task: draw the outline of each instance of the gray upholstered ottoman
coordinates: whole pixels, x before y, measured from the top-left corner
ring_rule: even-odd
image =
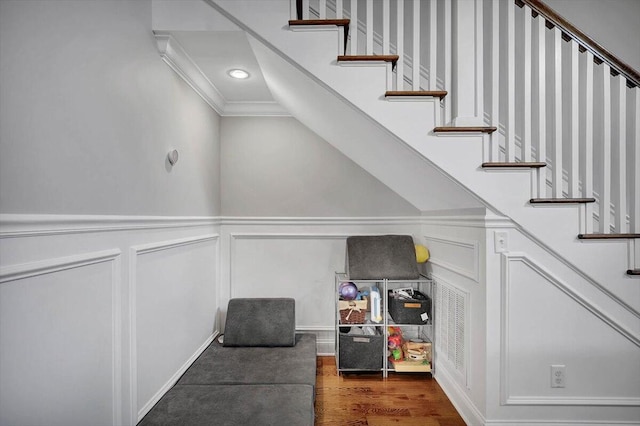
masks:
[[[295,300],[287,298],[256,298],[252,299],[232,299],[229,304],[223,345],[214,341],[189,368],[174,387],[162,398],[144,418],[140,425],[300,425],[310,426],[314,424],[314,411],[316,364],[316,337],[312,334],[295,334]]]

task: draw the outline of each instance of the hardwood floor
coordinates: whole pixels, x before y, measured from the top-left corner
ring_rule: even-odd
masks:
[[[416,374],[390,374],[387,379],[382,379],[382,373],[374,374],[356,374],[338,375],[334,357],[330,356],[317,357],[317,390],[315,408],[315,425],[358,426],[362,425],[375,426],[393,425],[414,426],[465,426],[464,422],[438,384],[430,375]]]

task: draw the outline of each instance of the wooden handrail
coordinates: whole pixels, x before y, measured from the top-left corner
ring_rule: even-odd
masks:
[[[587,49],[592,52],[598,60],[605,61],[611,65],[612,70],[625,76],[629,82],[634,86],[640,86],[640,73],[630,66],[621,60],[581,31],[540,0],[515,0],[516,4],[521,7],[526,4],[536,13],[541,15],[549,22],[561,29],[566,34],[580,43],[583,48]]]

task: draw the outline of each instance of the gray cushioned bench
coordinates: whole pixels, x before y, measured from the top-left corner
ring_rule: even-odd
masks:
[[[154,407],[139,424],[144,426],[161,425],[313,425],[316,375],[316,338],[314,334],[295,333],[295,300],[287,298],[257,298],[253,299],[233,299],[229,302],[223,345],[215,340],[189,368],[176,384]]]

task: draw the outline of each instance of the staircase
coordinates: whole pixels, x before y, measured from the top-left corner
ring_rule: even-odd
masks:
[[[608,57],[593,48],[591,40],[547,10],[539,1],[477,1],[475,14],[470,14],[477,28],[475,47],[451,46],[462,37],[453,31],[451,2],[366,1],[366,9],[358,11],[359,1],[298,0],[289,4],[288,32],[283,31],[282,24],[264,32],[266,20],[279,12],[275,2],[264,5],[252,4],[251,15],[243,15],[242,6],[225,0],[209,1],[264,43],[288,58],[338,95],[345,98],[448,174],[474,192],[489,208],[514,219],[528,233],[574,264],[576,268],[597,283],[619,282],[608,289],[622,302],[632,296],[614,287],[629,287],[619,274],[637,278],[640,267],[638,243],[640,226],[639,130],[640,76],[627,66],[607,63]],[[399,101],[376,106],[360,93],[371,69],[382,66],[384,77],[366,88],[381,94],[374,99],[410,101],[421,100],[434,106],[434,127],[417,127],[414,123],[425,122],[424,107],[398,107]],[[462,173],[458,153],[470,141],[481,149],[481,155]],[[472,73],[465,71],[469,64],[453,69],[451,49],[483,61]],[[605,267],[599,240],[620,241],[614,251],[619,260]],[[398,115],[417,118],[409,130],[393,122]],[[340,33],[337,47],[334,39],[319,46],[327,36],[326,27]],[[332,64],[328,58],[318,61],[327,49],[334,51]],[[596,112],[613,125],[598,124]],[[561,206],[578,205],[569,215]],[[411,47],[405,50],[402,42],[411,39]],[[356,77],[349,66],[360,65]],[[296,48],[306,42],[306,53]],[[512,185],[514,179],[524,180],[519,186]],[[413,34],[412,28],[422,28],[421,34]],[[549,57],[555,58],[558,64],[549,64]],[[254,25],[252,16],[262,16]],[[350,15],[360,17],[355,25]],[[570,76],[562,75],[563,65]],[[571,216],[566,222],[560,216]]]
[[[640,233],[623,232],[632,227],[638,229],[638,201],[640,189],[637,180],[629,183],[624,169],[625,120],[634,118],[638,129],[638,107],[625,113],[627,92],[634,92],[637,102],[640,77],[636,71],[623,64],[538,0],[507,3],[506,10],[496,2],[491,3],[492,45],[498,53],[493,55],[492,117],[488,118],[497,126],[435,126],[433,134],[485,133],[490,135],[501,125],[499,116],[501,97],[496,83],[504,73],[508,81],[508,122],[513,125],[506,130],[502,142],[498,136],[491,139],[490,161],[482,162],[482,169],[531,169],[537,172],[540,183],[538,189],[539,197],[529,199],[530,205],[577,204],[587,205],[598,201],[592,196],[580,197],[575,195],[581,192],[593,195],[593,168],[586,161],[580,164],[578,153],[593,148],[592,132],[582,146],[578,146],[578,134],[595,130],[586,123],[579,123],[578,97],[580,80],[586,80],[584,91],[589,98],[593,99],[593,63],[603,64],[603,87],[610,83],[619,87],[618,121],[606,132],[602,125],[597,128],[610,145],[611,130],[618,133],[619,146],[618,163],[621,167],[618,177],[618,214],[615,221],[608,221],[608,212],[602,202],[603,220],[596,216],[593,220],[588,220],[593,214],[592,209],[585,207],[585,233],[577,234],[580,240],[640,239]],[[532,77],[532,25],[538,25],[538,66],[544,68],[546,28],[553,30],[555,54],[562,55],[561,38],[570,44],[573,87],[569,93],[572,102],[571,133],[572,162],[570,167],[574,173],[568,180],[564,178],[563,169],[556,167],[556,172],[550,178],[538,170],[548,166],[544,153],[546,149],[545,136],[539,129],[537,158],[542,161],[530,161],[534,151],[531,146],[533,117],[529,106],[525,112],[524,137],[514,116],[516,59],[523,61],[525,100],[531,99]],[[351,40],[351,55],[346,55],[350,20],[341,17],[347,12],[342,1],[328,4],[325,0],[310,8],[309,1],[296,0],[297,19],[288,21],[291,29],[313,25],[336,25],[344,27],[345,55],[338,56],[338,62],[392,62],[392,71],[401,56],[389,54],[389,0],[382,3],[383,24],[382,54],[373,54],[373,36],[378,35],[373,21],[374,7],[372,0],[368,2],[366,23],[357,22],[355,33],[362,32],[367,36],[366,54],[353,54],[360,49],[356,40]],[[421,75],[406,76],[398,69],[395,82],[396,86],[402,86],[404,81],[413,79],[412,90],[387,90],[385,97],[427,98],[436,97],[442,100],[448,91],[420,90]],[[559,141],[555,143],[555,164],[562,163],[563,143],[561,98],[556,97],[556,122],[554,128]],[[515,5],[522,9],[523,39],[518,47],[525,51],[525,58],[515,58]],[[547,114],[543,104],[545,96],[545,75],[538,69],[539,111],[536,124],[544,128]],[[430,53],[436,50],[438,3],[431,1],[429,28],[434,29],[426,40],[431,42]],[[627,196],[625,189],[627,184],[633,186],[635,203],[631,216],[633,222],[627,223]],[[509,65],[506,71],[499,67],[500,43],[507,45]],[[562,58],[556,65],[557,78],[553,82],[557,94],[567,93],[562,86],[561,68]],[[507,15],[507,40],[495,29],[499,25],[501,12]],[[420,2],[413,2],[413,27],[420,27]],[[403,53],[397,41],[402,39],[404,19],[398,19],[395,51]],[[578,52],[585,53],[585,77],[578,76]],[[604,110],[611,114],[610,95],[603,88]],[[419,34],[414,39],[413,59],[419,56]],[[640,135],[631,135],[629,139],[631,146],[635,141],[636,160]],[[638,276],[640,271],[632,260],[633,266],[626,271],[627,275]],[[594,105],[590,104],[583,120],[592,121]],[[397,18],[403,15],[403,2],[395,2]],[[357,15],[358,1],[352,1],[348,13]],[[629,259],[635,258],[635,244],[629,244]],[[588,183],[581,182],[578,173],[580,167],[585,169],[584,176]],[[430,70],[436,69],[435,53],[429,62]],[[594,221],[603,232],[592,233]],[[437,86],[435,77],[426,82],[431,87]],[[326,19],[327,13],[333,13],[340,19]],[[558,197],[544,197],[548,190],[552,191]],[[610,200],[609,188],[604,188],[606,195],[603,200]],[[636,161],[631,163],[630,171],[640,166]],[[516,153],[516,138],[520,140],[519,153]],[[304,19],[310,15],[317,15],[321,19]],[[450,16],[450,10],[446,10],[440,16]],[[614,154],[608,148],[603,154]],[[563,190],[570,184],[570,191]],[[508,161],[499,161],[502,156]]]

